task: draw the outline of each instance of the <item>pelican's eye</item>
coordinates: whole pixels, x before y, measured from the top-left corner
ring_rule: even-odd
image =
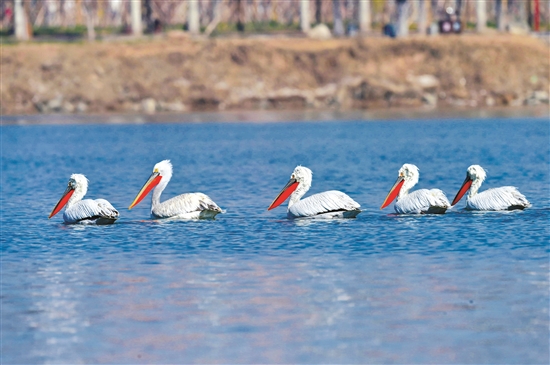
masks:
[[[295,175],[293,174],[292,173],[291,179],[296,179]]]

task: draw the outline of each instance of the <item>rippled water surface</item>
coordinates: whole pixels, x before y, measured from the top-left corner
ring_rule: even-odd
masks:
[[[338,121],[326,122],[81,125],[11,125],[2,127],[1,363],[477,363],[549,363],[549,122],[544,119],[455,119],[442,121]],[[488,178],[481,189],[509,185],[517,186],[534,205],[526,211],[481,214],[462,211],[465,201],[443,216],[394,216],[392,206],[380,212],[379,207],[396,178],[398,168],[407,161],[420,167],[420,188],[439,187],[452,199],[463,181],[466,168],[473,163],[486,167]],[[328,221],[287,221],[285,205],[272,211],[265,210],[299,163],[314,170],[312,193],[338,188],[359,202],[364,210],[357,219]],[[174,175],[162,198],[166,199],[184,192],[203,191],[228,212],[211,221],[167,222],[149,220],[150,196],[131,211],[126,210],[157,162],[169,158],[174,165]],[[79,172],[90,178],[88,197],[108,199],[121,213],[121,219],[113,226],[65,226],[60,213],[49,221],[47,217],[64,190],[70,174]]]

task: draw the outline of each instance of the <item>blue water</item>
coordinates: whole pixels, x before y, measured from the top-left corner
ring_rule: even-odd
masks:
[[[81,125],[2,126],[1,227],[1,363],[13,363],[539,363],[549,363],[549,276],[550,160],[548,119],[494,119],[390,121],[340,121],[326,122]],[[392,206],[380,212],[379,207],[396,178],[399,167],[407,161],[420,167],[420,188],[440,187],[452,199],[463,181],[468,165],[481,164],[489,175],[481,190],[506,185],[517,186],[534,205],[526,211],[482,213],[464,212],[465,199],[443,216],[394,216]],[[265,210],[299,163],[313,169],[312,193],[333,189],[342,190],[359,202],[364,210],[357,219],[328,221],[286,221],[286,205],[271,211]],[[126,210],[157,162],[171,158],[175,173],[164,194],[163,199],[185,192],[204,191],[227,212],[213,221],[163,222],[149,220],[150,197],[131,211]],[[60,215],[47,219],[72,173],[83,173],[91,180],[87,197],[108,199],[122,214],[114,226],[65,226]]]

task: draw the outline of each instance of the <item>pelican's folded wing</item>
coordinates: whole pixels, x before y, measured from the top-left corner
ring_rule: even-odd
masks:
[[[289,212],[296,217],[308,217],[329,212],[346,211],[359,210],[360,205],[347,195],[345,193],[338,191],[326,191],[326,192],[315,194],[296,203],[289,208]]]
[[[395,207],[396,212],[400,214],[419,214],[429,212],[430,208],[437,208],[448,209],[451,205],[444,193],[444,192],[438,189],[419,189],[408,194],[396,202]]]
[[[467,200],[467,209],[476,210],[495,211],[513,209],[521,209],[530,207],[531,205],[524,195],[520,193],[516,187],[508,186],[490,189],[475,195]]]
[[[93,199],[86,199],[76,203],[65,211],[63,216],[65,223],[77,223],[88,220],[94,221],[100,218],[104,218],[112,220],[118,219],[119,215],[118,211],[107,201],[104,199],[91,200]]]
[[[96,199],[95,202],[97,203],[100,210],[100,214],[103,218],[118,219],[119,217],[119,213],[107,200],[103,199]]]
[[[219,213],[223,211],[215,202],[206,195],[202,193],[186,193],[170,199],[160,204],[160,206],[155,208],[153,212],[154,215],[160,218],[167,218],[179,216],[194,212],[210,211]]]

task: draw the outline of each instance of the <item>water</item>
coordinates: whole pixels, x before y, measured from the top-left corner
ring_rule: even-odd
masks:
[[[1,283],[2,363],[534,363],[549,363],[549,215],[550,211],[549,124],[545,118],[451,120],[306,122],[113,125],[2,126],[2,279]],[[452,198],[464,179],[467,166],[476,163],[485,167],[489,176],[481,189],[506,185],[516,185],[534,205],[524,212],[470,213],[459,208],[441,216],[394,216],[392,206],[383,211],[378,210],[404,162],[418,164],[421,173],[418,188],[439,187]],[[285,220],[286,206],[268,212],[266,208],[281,189],[298,163],[313,169],[312,193],[338,188],[357,200],[365,210],[356,219],[321,222]],[[171,158],[175,173],[162,198],[185,192],[203,191],[228,212],[214,221],[162,222],[149,220],[150,197],[131,211],[126,210],[158,161]],[[85,173],[90,181],[89,198],[106,197],[122,214],[114,226],[64,226],[61,215],[47,219],[72,173]]]

